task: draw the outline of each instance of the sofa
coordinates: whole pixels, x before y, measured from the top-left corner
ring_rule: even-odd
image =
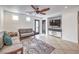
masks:
[[[19,36],[21,40],[24,38],[36,35],[36,34],[40,34],[37,32],[33,31],[33,29],[31,28],[27,28],[29,29],[21,29],[17,30],[19,31]]]
[[[18,37],[11,37],[12,43],[13,44],[9,46],[3,45],[3,46],[0,50],[0,54],[18,54],[18,53],[22,54],[23,52],[23,48],[22,44],[19,39]]]

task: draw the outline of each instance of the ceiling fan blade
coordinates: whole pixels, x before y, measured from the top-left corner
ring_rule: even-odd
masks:
[[[37,10],[37,7],[36,9],[34,5],[31,5],[31,7],[35,10]]]
[[[47,14],[45,13],[39,13],[45,15]]]
[[[51,8],[46,8],[44,9],[43,9],[39,12],[44,12],[49,10]]]

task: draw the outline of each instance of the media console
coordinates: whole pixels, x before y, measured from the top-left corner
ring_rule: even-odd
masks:
[[[62,37],[62,33],[61,20],[63,18],[59,15],[60,16],[50,17],[48,19],[48,34],[51,35],[58,37]]]
[[[53,29],[49,28],[48,31],[49,35],[52,35],[56,37],[62,37],[62,30],[60,29]]]

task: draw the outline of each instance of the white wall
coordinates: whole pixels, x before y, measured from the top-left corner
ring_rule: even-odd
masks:
[[[3,31],[3,25],[4,17],[4,13],[2,8],[0,8],[0,31]]]
[[[76,43],[78,43],[79,40],[78,35],[78,30],[79,32],[78,25],[78,15],[79,7],[70,9],[68,8],[69,9],[64,9],[64,11],[60,12],[62,13],[56,14],[54,16],[54,14],[51,16],[49,17],[53,17],[59,15],[59,14],[62,15],[62,40],[65,40],[70,41]],[[48,18],[46,22],[47,23],[46,30],[47,28],[46,32],[48,36],[48,26],[49,28],[48,23]]]
[[[78,12],[78,8],[74,8],[72,9],[68,9],[64,11],[63,10],[62,17],[62,39],[73,42],[78,43],[78,18],[77,20]]]
[[[9,31],[18,31],[19,28],[33,28],[33,20],[32,18],[30,22],[26,21],[26,17],[28,16],[20,14],[19,15],[17,14],[6,12],[4,14],[4,30]],[[19,16],[19,20],[18,21],[14,21],[12,18],[12,15],[18,15]]]

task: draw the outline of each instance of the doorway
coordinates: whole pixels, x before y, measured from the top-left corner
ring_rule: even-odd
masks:
[[[41,33],[40,32],[40,21],[39,20],[35,20],[35,32]]]
[[[42,34],[46,34],[46,20],[42,20]]]

